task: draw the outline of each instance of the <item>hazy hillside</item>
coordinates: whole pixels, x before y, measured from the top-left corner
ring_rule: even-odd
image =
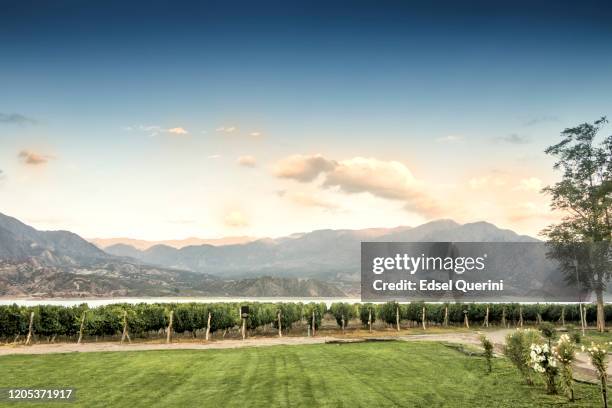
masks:
[[[243,277],[267,275],[279,276],[312,277],[334,281],[341,280],[355,281],[359,279],[360,245],[361,241],[398,242],[404,241],[507,242],[539,242],[536,239],[498,228],[490,223],[483,222],[471,223],[462,225],[450,220],[438,220],[414,228],[404,227],[389,229],[382,228],[361,230],[321,230],[293,235],[276,239],[264,239],[240,245],[229,245],[216,247],[211,245],[190,246],[178,249],[163,245],[158,245],[142,251],[123,245],[104,248],[109,253],[122,256],[129,256],[148,263],[198,272],[209,273],[225,277]]]

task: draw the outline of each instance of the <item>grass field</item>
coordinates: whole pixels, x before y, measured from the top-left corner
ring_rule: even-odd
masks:
[[[269,347],[195,351],[188,350],[34,355],[13,355],[0,358],[0,387],[76,387],[78,400],[74,403],[11,403],[4,406],[160,407],[264,407],[281,406],[304,407],[494,407],[532,407],[555,406],[587,407],[600,406],[598,390],[595,386],[576,384],[577,401],[569,405],[563,396],[544,396],[542,383],[532,387],[526,386],[506,360],[499,358],[494,360],[494,374],[486,374],[482,357],[470,357],[437,343],[388,342],[335,345],[274,346]]]

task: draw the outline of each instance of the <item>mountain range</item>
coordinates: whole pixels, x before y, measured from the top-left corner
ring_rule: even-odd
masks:
[[[313,278],[330,281],[358,282],[360,272],[360,244],[364,241],[391,242],[433,242],[442,241],[465,242],[540,242],[535,238],[517,234],[510,230],[500,229],[487,222],[460,224],[450,220],[438,220],[415,227],[379,228],[356,230],[319,230],[307,233],[301,233],[275,239],[269,238],[256,240],[248,243],[222,246],[204,245],[189,246],[178,249],[165,245],[156,245],[142,251],[129,245],[121,244],[111,245],[103,249],[110,254],[151,264],[226,277],[241,278],[266,275],[288,277]]]
[[[534,238],[499,228],[487,222],[460,224],[451,220],[437,220],[415,227],[375,228],[356,230],[320,230],[277,238],[265,238],[248,242],[225,245],[198,244],[178,248],[160,243],[143,250],[122,242],[101,248],[68,231],[39,231],[13,218],[0,213],[0,297],[31,296],[52,297],[124,296],[261,296],[330,297],[359,296],[361,242],[435,242],[439,241],[470,242],[541,242]],[[528,266],[517,272],[517,278],[529,275]],[[537,256],[542,257],[542,250]]]
[[[249,279],[225,279],[205,273],[189,271],[150,264],[141,261],[109,254],[74,233],[67,231],[39,231],[12,217],[0,213],[0,297],[54,297],[133,296],[233,296],[341,297],[347,294],[333,284],[310,279],[301,279],[282,277],[257,277]]]

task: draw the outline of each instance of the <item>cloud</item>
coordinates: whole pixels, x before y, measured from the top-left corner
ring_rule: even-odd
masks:
[[[237,163],[242,166],[246,167],[250,167],[252,168],[256,166],[256,159],[254,156],[246,155],[238,158]]]
[[[275,175],[280,178],[287,178],[296,180],[300,182],[308,182],[313,180],[321,173],[327,172],[334,169],[337,164],[335,161],[327,159],[319,154],[314,155],[293,155],[279,161],[276,165],[274,172]]]
[[[18,155],[18,158],[22,160],[23,163],[30,165],[39,165],[46,164],[49,160],[54,159],[54,156],[41,154],[26,150],[21,150]]]
[[[162,133],[167,133],[173,135],[185,135],[189,133],[185,128],[181,127],[167,128],[163,128],[157,125],[139,125],[135,126],[129,126],[122,128],[126,131],[132,131],[146,133],[151,137],[157,136]]]
[[[215,154],[207,156],[208,159],[217,159],[221,157],[221,155],[219,154]]]
[[[239,211],[232,211],[225,215],[224,221],[225,225],[230,227],[234,227],[236,228],[248,226],[248,222],[244,215]]]
[[[173,128],[167,129],[167,132],[172,134],[179,135],[184,135],[190,133],[182,127],[177,127]]]
[[[331,202],[325,200],[313,195],[306,194],[301,192],[285,194],[285,191],[279,196],[286,197],[294,203],[301,206],[305,207],[316,208],[321,208],[327,210],[335,210],[339,208],[339,206]]]
[[[436,139],[435,138],[436,142],[443,143],[455,143],[460,142],[464,140],[464,136],[454,135],[449,135],[447,136],[441,137]]]
[[[532,118],[528,120],[524,123],[524,126],[533,126],[541,123],[554,122],[558,122],[559,120],[560,119],[556,116],[550,115],[543,115],[541,116]]]
[[[262,135],[262,133],[258,131],[254,131],[256,132],[252,132],[248,135],[255,137],[258,137]]]
[[[232,133],[236,131],[237,129],[237,127],[233,126],[222,126],[215,129],[217,132],[228,133]]]
[[[425,192],[425,185],[415,178],[409,169],[402,163],[395,161],[384,161],[374,158],[356,157],[348,160],[340,161],[337,166],[327,174],[323,185],[327,187],[337,187],[342,191],[349,194],[366,192],[378,197],[393,200],[399,200],[405,202],[405,209],[429,216],[435,216],[439,212],[436,204]]]
[[[538,192],[542,189],[543,185],[543,184],[542,180],[536,177],[532,177],[520,180],[519,185],[517,185],[513,190],[534,191]]]
[[[0,113],[0,123],[21,125],[34,124],[38,123],[38,121],[20,114],[14,113],[10,114]]]
[[[506,136],[501,136],[496,138],[497,141],[502,142],[513,144],[525,144],[530,143],[530,139],[526,136],[521,135],[513,133]]]

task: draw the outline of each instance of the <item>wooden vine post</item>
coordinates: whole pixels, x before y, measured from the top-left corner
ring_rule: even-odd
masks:
[[[280,339],[282,336],[282,325],[281,314],[281,310],[278,310],[277,314],[278,328],[278,335]]]
[[[29,325],[28,334],[26,340],[25,345],[29,345],[31,343],[33,334],[33,328],[34,312],[31,312],[30,314]]]
[[[561,323],[564,328],[565,326],[565,306],[562,306],[561,315]]]
[[[246,317],[242,316],[242,326],[241,328],[242,340],[245,340],[246,336]]]
[[[127,317],[127,310],[124,310],[123,319],[123,330],[121,340],[121,342],[119,343],[123,344],[126,337],[128,339],[129,343],[131,343],[131,339],[128,332]]]
[[[444,318],[443,325],[444,327],[448,327],[449,322],[448,313],[448,305],[446,305],[445,308]]]
[[[502,326],[505,327],[506,327],[506,310],[505,305],[502,309],[502,320],[501,318]]]
[[[205,340],[208,341],[209,339],[210,332],[211,320],[211,313],[209,312],[208,314],[207,325],[205,337]]]
[[[372,312],[371,308],[369,308],[368,323],[369,328],[369,332],[372,333]]]
[[[341,316],[341,324],[342,332],[344,335],[345,331],[345,319],[343,313]]]
[[[523,311],[522,304],[519,308],[519,327],[523,327]]]
[[[396,322],[397,330],[399,333],[400,329],[400,321],[399,304],[396,308]]]
[[[173,323],[173,310],[171,310],[170,313],[169,320],[169,324],[167,330],[167,334],[166,343],[168,344],[170,343],[172,339]]]
[[[466,310],[463,311],[464,315],[464,321],[465,327],[469,329],[469,326],[468,311]]]
[[[426,310],[424,306],[423,305],[422,312],[422,324],[423,330],[426,330]]]
[[[313,308],[312,315],[312,336],[314,337],[316,333],[316,325],[315,312]]]
[[[79,335],[78,339],[77,344],[81,344],[83,336],[84,330],[84,324],[85,320],[86,312],[83,312],[81,319],[80,327],[79,331]]]
[[[484,325],[484,326],[488,328],[489,326],[489,307],[487,304],[486,311]]]

